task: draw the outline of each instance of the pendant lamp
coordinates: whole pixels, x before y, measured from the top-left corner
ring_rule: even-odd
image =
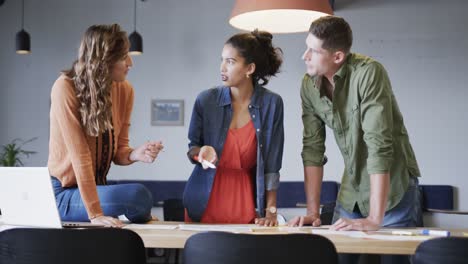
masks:
[[[130,47],[129,52],[130,55],[141,55],[143,52],[143,41],[142,37],[136,30],[136,16],[137,18],[136,11],[136,4],[137,0],[134,0],[134,30],[129,36]]]
[[[243,30],[250,31],[256,29],[269,31],[271,33],[288,33],[307,32],[312,21],[322,16],[333,15],[333,11],[332,7],[334,0],[236,0],[231,15],[229,22],[233,27]]]
[[[30,42],[31,44],[30,35],[24,29],[24,0],[22,0],[22,27],[21,31],[19,31],[16,35],[16,53],[19,54],[27,54],[31,53],[31,47]]]

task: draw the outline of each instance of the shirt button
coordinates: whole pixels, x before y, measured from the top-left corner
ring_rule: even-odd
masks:
[[[262,146],[264,145],[260,144],[260,148],[264,147]]]
[[[251,118],[255,118],[255,114],[251,116],[253,117]]]
[[[247,107],[252,108],[252,106],[250,105]]]
[[[257,132],[260,132],[260,129],[257,129]]]

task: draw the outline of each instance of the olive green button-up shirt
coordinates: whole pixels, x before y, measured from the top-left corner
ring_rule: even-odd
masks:
[[[387,74],[383,66],[371,58],[353,53],[348,55],[345,62],[333,77],[335,84],[332,102],[325,94],[325,87],[321,85],[322,77],[305,75],[301,86],[302,112],[302,117],[304,128],[302,157],[304,166],[322,166],[325,149],[325,124],[332,129],[338,146],[343,156],[345,164],[338,200],[345,210],[352,212],[356,203],[364,217],[369,214],[370,180],[370,174],[390,173],[390,189],[387,201],[387,211],[399,203],[408,187],[409,176],[421,176],[417,163],[408,135]]]

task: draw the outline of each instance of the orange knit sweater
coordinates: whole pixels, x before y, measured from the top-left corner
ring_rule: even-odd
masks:
[[[111,91],[113,131],[108,131],[97,137],[87,136],[81,124],[81,116],[78,109],[79,105],[76,95],[73,81],[62,74],[52,86],[51,97],[49,153],[48,166],[50,174],[58,178],[64,187],[71,187],[78,186],[80,193],[90,219],[103,214],[96,189],[96,184],[105,184],[105,180],[112,161],[119,165],[128,165],[132,163],[128,158],[132,150],[129,146],[128,134],[130,125],[130,118],[133,105],[134,93],[133,89],[128,81],[120,82],[114,82]]]

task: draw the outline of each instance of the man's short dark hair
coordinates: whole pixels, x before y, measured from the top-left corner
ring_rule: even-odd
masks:
[[[353,38],[351,29],[349,25],[343,18],[335,16],[324,16],[312,22],[308,32],[323,41],[322,48],[332,52],[340,50],[346,53],[350,51],[352,44]]]

